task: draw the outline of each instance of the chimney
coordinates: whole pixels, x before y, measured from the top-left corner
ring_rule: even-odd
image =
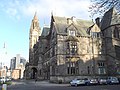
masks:
[[[70,18],[67,18],[67,24],[71,24],[71,22]]]
[[[99,28],[100,26],[100,18],[98,16],[95,20],[95,21],[98,26]]]
[[[76,21],[76,17],[74,15],[73,17],[72,15],[71,20],[75,22]]]
[[[74,16],[70,17],[72,18],[67,18],[67,24],[70,24],[74,22],[75,24],[76,20],[76,17]]]

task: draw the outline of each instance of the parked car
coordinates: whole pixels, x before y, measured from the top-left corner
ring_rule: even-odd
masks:
[[[118,78],[119,83],[120,85],[120,78]]]
[[[4,83],[5,81],[6,83],[6,78],[5,77],[1,77],[0,80],[0,82]]]
[[[92,78],[94,79],[90,79],[90,85],[95,85],[99,84],[98,79],[96,78]]]
[[[0,76],[0,82],[2,82],[2,78]]]
[[[107,82],[107,84],[119,84],[119,81],[117,77],[108,77]]]
[[[11,78],[10,77],[6,77],[6,81],[11,81]]]
[[[75,79],[71,81],[70,84],[72,86],[84,85],[88,85],[89,83],[88,79]]]
[[[90,80],[87,78],[82,79],[85,81],[85,85],[90,85]]]
[[[100,78],[98,79],[99,83],[100,84],[107,84],[107,79],[105,78]]]

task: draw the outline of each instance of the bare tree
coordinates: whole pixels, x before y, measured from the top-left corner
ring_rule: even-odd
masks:
[[[120,0],[91,0],[92,4],[89,8],[91,13],[91,17],[95,16],[93,15],[100,13],[98,14],[102,14],[108,10],[113,7],[115,7],[118,12],[120,12]]]

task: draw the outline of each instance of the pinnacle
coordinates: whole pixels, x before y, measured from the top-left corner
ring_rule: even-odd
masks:
[[[38,20],[37,13],[38,12],[35,12],[34,19],[34,20]]]

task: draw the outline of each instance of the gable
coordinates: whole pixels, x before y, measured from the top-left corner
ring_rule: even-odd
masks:
[[[76,36],[77,34],[77,28],[72,24],[70,24],[66,29],[66,33],[69,35]]]
[[[106,12],[103,17],[101,21],[101,30],[103,30],[111,25],[120,24],[120,16],[115,9],[116,8],[112,8]]]
[[[76,31],[77,29],[74,25],[73,23],[69,25],[66,29],[68,30],[72,30]]]
[[[97,24],[93,24],[95,25],[91,28],[91,32],[101,32],[101,31]]]

